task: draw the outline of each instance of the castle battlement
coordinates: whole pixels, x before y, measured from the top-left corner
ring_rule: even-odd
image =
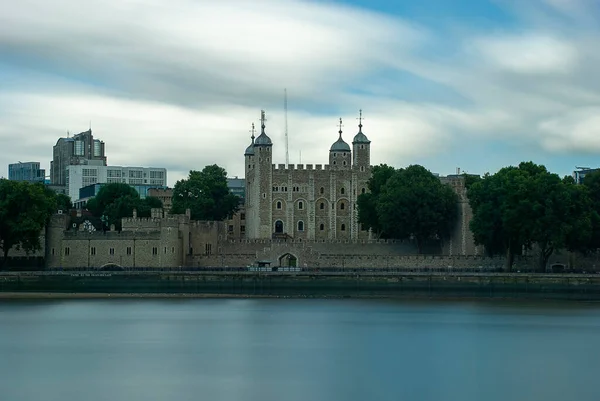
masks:
[[[355,166],[332,166],[328,164],[289,164],[287,168],[286,168],[285,164],[272,164],[272,168],[273,172],[280,173],[286,173],[302,171],[323,171],[340,170],[359,169]]]
[[[64,231],[64,240],[89,240],[94,241],[115,240],[119,241],[120,240],[160,240],[160,232],[156,231],[124,231],[120,232],[114,231],[109,231],[105,232],[99,231],[90,232],[86,231]]]

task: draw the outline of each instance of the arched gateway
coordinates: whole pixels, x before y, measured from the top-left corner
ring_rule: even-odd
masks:
[[[284,254],[278,258],[279,263],[279,267],[297,267],[298,263],[298,260],[296,256],[290,253],[286,253]]]

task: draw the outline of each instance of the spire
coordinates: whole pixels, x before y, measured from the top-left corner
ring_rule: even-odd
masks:
[[[359,133],[362,133],[362,109],[360,109],[359,112],[359,116],[358,121],[359,119],[359,126],[358,124],[359,129]]]
[[[359,129],[358,133],[354,136],[352,144],[353,142],[354,146],[356,144],[370,144],[370,142],[366,136],[362,131],[362,126],[363,128],[362,121],[363,120],[362,113],[362,109],[360,109],[359,112],[359,117],[356,119],[359,120],[359,126],[358,124]]]
[[[266,120],[265,115],[265,111],[261,109],[261,134],[257,137],[255,142],[254,143],[255,145],[264,146],[272,146],[272,143],[270,138],[266,135],[265,130],[265,122]]]
[[[254,144],[255,136],[255,125],[253,122],[252,125],[251,134],[252,144]]]
[[[342,126],[343,128],[342,122],[342,118],[340,118],[339,121],[339,139],[342,139]]]

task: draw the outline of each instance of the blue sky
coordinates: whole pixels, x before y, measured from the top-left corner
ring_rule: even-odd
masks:
[[[109,164],[168,167],[170,185],[190,171],[214,163],[224,166],[231,176],[243,176],[243,152],[249,143],[250,123],[258,123],[261,108],[267,111],[267,132],[274,142],[275,163],[285,162],[283,92],[287,87],[290,161],[317,164],[327,163],[329,145],[337,139],[337,119],[344,118],[344,138],[349,142],[357,130],[358,109],[364,110],[364,131],[372,141],[372,161],[400,167],[418,163],[440,174],[453,174],[457,168],[473,173],[495,172],[502,167],[531,159],[564,176],[577,166],[600,167],[600,51],[600,2],[596,0],[469,0],[373,1],[223,0],[216,2],[185,0],[100,0],[48,2],[39,0],[21,0],[0,12],[0,164],[36,160],[48,169],[54,143],[61,136],[86,130],[91,122],[95,136],[105,141]]]

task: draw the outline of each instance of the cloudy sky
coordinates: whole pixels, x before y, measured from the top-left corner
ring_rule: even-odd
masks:
[[[167,167],[171,186],[191,170],[215,163],[226,168],[230,176],[243,176],[243,150],[249,145],[251,122],[258,123],[261,108],[267,110],[267,133],[274,142],[275,163],[285,162],[283,98],[287,87],[290,163],[327,163],[329,145],[337,139],[337,119],[344,118],[344,138],[349,142],[357,130],[358,110],[364,110],[364,132],[372,142],[372,162],[402,166],[420,164],[441,175],[454,173],[457,167],[472,173],[483,173],[530,159],[562,175],[571,173],[575,166],[600,167],[600,0],[358,0],[336,1],[260,0],[84,0],[0,0],[0,153],[1,175],[7,176],[7,164],[19,161],[40,161],[48,169],[57,138],[86,130],[91,123],[95,137],[105,141],[109,165]]]

